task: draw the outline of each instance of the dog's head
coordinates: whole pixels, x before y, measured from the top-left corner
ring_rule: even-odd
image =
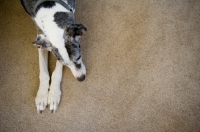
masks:
[[[83,30],[87,31],[86,27],[85,27],[81,24],[71,24],[66,26],[65,35],[65,47],[68,53],[70,59],[73,63],[73,65],[68,65],[71,70],[73,74],[79,81],[83,81],[85,78],[85,76],[86,72],[85,67],[82,61],[81,48],[80,43],[80,39],[83,34],[82,30]]]

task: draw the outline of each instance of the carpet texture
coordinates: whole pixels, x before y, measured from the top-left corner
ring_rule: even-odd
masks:
[[[200,132],[200,0],[124,0],[77,0],[76,9],[76,22],[81,23],[86,26],[88,30],[81,39],[81,44],[83,57],[83,61],[87,69],[87,76],[85,82],[78,82],[66,66],[63,71],[63,79],[61,84],[62,94],[61,104],[55,114],[51,114],[48,107],[42,114],[37,114],[34,100],[39,86],[39,81],[38,77],[39,73],[38,54],[37,48],[33,46],[31,42],[36,38],[36,30],[35,25],[31,19],[25,12],[21,5],[19,0],[2,0],[0,6],[0,81],[0,131],[3,132],[144,132],[148,131],[153,132]],[[49,70],[51,74],[55,66],[56,58],[51,54],[49,54]]]

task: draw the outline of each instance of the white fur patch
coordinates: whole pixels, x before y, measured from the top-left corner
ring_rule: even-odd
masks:
[[[56,5],[51,8],[40,8],[38,12],[37,13],[36,17],[34,19],[35,21],[39,27],[47,37],[54,47],[58,48],[59,52],[62,57],[64,61],[64,63],[69,64],[70,61],[69,58],[68,54],[65,48],[64,38],[63,37],[64,33],[64,29],[61,28],[55,23],[54,18],[54,14],[57,12],[71,12],[61,5],[57,3],[56,4]]]

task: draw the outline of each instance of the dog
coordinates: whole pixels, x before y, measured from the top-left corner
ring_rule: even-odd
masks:
[[[39,75],[40,83],[38,91],[35,100],[36,105],[38,113],[42,113],[46,108],[49,104],[50,112],[55,113],[58,108],[60,102],[61,94],[60,85],[62,77],[62,73],[63,65],[68,66],[72,72],[75,78],[79,81],[85,80],[86,74],[86,70],[85,66],[82,61],[81,49],[80,44],[80,39],[83,33],[82,30],[88,30],[81,24],[75,24],[75,19],[74,15],[75,9],[75,0],[20,0],[22,5],[25,10],[31,17],[42,32],[42,34],[37,35],[36,40],[32,44],[38,47],[39,59],[39,67],[40,71]],[[55,56],[57,60],[55,69],[52,74],[51,80],[51,84],[49,86],[49,82],[50,78],[47,66],[48,64],[48,50]]]

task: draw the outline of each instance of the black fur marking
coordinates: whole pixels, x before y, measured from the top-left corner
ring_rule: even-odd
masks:
[[[39,9],[43,7],[44,8],[51,8],[57,4],[53,1],[46,1],[44,2],[37,7],[35,12],[37,13]]]
[[[61,62],[64,61],[57,48],[53,47],[52,48],[52,52],[51,50],[52,53],[57,59],[58,60]]]
[[[68,53],[70,60],[74,62],[78,61],[80,59],[79,57],[81,56],[81,51],[80,47],[79,49],[80,45],[77,41],[73,40],[72,42],[68,41],[65,42],[65,47]],[[79,59],[77,59],[78,57]]]
[[[77,69],[80,69],[81,68],[81,64],[79,64],[75,62],[74,63]]]
[[[63,12],[56,12],[54,15],[54,20],[59,27],[64,29],[65,28],[67,24],[73,24],[74,22],[74,17],[71,13]]]
[[[74,51],[71,45],[71,41],[70,43],[69,41],[65,43],[65,47],[68,53],[70,60],[72,59],[72,55],[74,54]]]
[[[72,43],[72,47],[74,48],[78,48],[77,47],[76,45]]]
[[[41,38],[41,36],[38,36],[36,40],[39,41]]]
[[[81,58],[81,54],[77,59],[76,57],[76,61],[77,61]]]

